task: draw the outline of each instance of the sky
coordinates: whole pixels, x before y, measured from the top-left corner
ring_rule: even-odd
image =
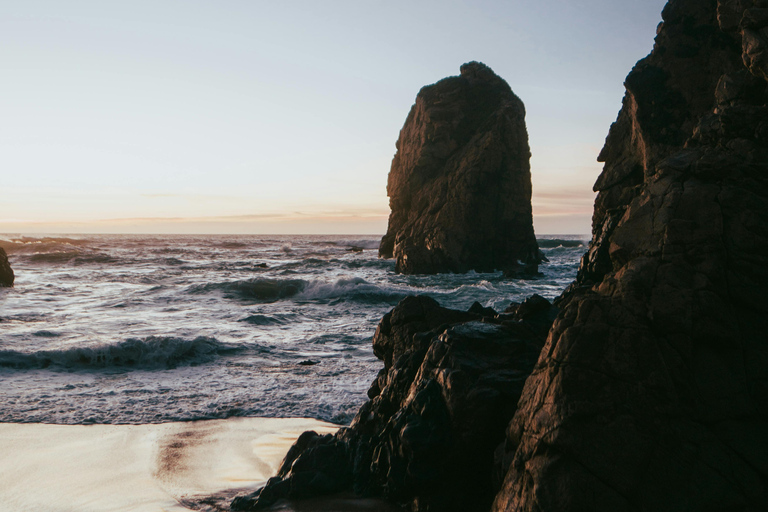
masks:
[[[594,182],[602,169],[596,159],[621,105],[624,79],[636,61],[650,52],[665,0],[502,0],[383,1],[135,0],[120,2],[65,0],[0,0],[0,233],[125,233],[384,234],[389,212],[386,183],[399,132],[420,87],[458,73],[462,62],[482,61],[504,78],[525,104],[532,157],[534,227],[538,234],[589,234]]]

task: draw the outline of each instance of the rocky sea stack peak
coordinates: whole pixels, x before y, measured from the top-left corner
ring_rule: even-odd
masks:
[[[485,65],[477,61],[461,65],[460,75],[447,78],[421,89],[401,131],[388,180],[391,211],[388,230],[380,245],[380,256],[396,259],[396,271],[406,274],[502,270],[515,271],[526,265],[533,271],[541,260],[533,229],[531,203],[530,151],[525,123],[525,107],[506,82]]]
[[[491,83],[496,82],[511,90],[506,82],[500,77],[494,73],[492,69],[483,63],[475,61],[471,61],[460,66],[460,76],[468,80],[470,84],[474,85],[475,83],[482,82]]]

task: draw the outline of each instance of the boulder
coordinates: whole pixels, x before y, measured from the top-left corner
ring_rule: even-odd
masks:
[[[419,512],[487,511],[501,483],[503,462],[498,455],[505,440],[505,430],[515,410],[523,384],[540,352],[548,326],[543,329],[538,322],[545,318],[553,319],[557,310],[546,301],[533,303],[523,314],[497,315],[488,307],[478,314],[442,308],[431,297],[406,297],[381,320],[374,337],[374,352],[385,364],[368,392],[370,400],[364,404],[351,424],[334,435],[321,436],[313,432],[303,434],[287,455],[277,475],[256,493],[236,498],[232,506],[234,510],[257,510],[272,506],[279,499],[300,499],[318,495],[352,491],[362,497],[381,497]]]
[[[11,267],[6,253],[4,249],[0,246],[0,287],[12,287],[14,282],[14,273]]]
[[[381,258],[396,258],[396,272],[408,274],[503,270],[513,273],[521,268],[534,273],[542,255],[538,248],[532,226],[530,156],[523,103],[512,91],[507,83],[484,64],[471,62],[461,66],[460,75],[447,78],[421,89],[400,133],[388,180],[387,190],[391,209],[387,234],[382,239],[379,251]]]
[[[511,462],[503,485],[493,504],[492,511],[642,511],[767,510],[768,502],[768,293],[768,95],[766,91],[767,6],[763,0],[672,0],[666,5],[652,54],[638,63],[627,78],[623,106],[599,158],[606,164],[597,181],[592,240],[574,283],[558,302],[562,310],[551,331],[509,427],[503,458]]]

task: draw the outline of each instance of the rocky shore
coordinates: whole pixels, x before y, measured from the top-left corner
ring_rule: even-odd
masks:
[[[409,297],[382,319],[374,339],[374,351],[384,364],[353,424],[331,437],[306,432],[288,454],[278,474],[259,492],[234,500],[235,510],[258,510],[279,500],[350,490],[361,496],[382,496],[414,512],[468,510],[501,512],[624,511],[756,511],[768,509],[768,261],[768,6],[767,0],[671,0],[666,6],[652,53],[636,65],[626,80],[626,97],[599,159],[606,164],[595,185],[593,238],[574,282],[553,305],[535,296],[503,315],[476,305],[468,312],[447,310],[425,297]],[[462,270],[430,249],[409,253],[416,237],[411,236],[398,197],[419,205],[441,190],[427,187],[425,199],[401,193],[397,170],[405,156],[411,119],[428,111],[429,87],[407,120],[390,177],[392,216],[381,252],[397,256],[399,272],[417,271],[407,261],[425,262],[426,269]],[[452,147],[452,138],[444,135],[445,147]]]
[[[297,499],[352,490],[359,496],[385,498],[396,503],[406,504],[413,510],[452,511],[487,511],[503,477],[503,449],[505,430],[514,413],[525,380],[533,368],[557,309],[544,299],[536,295],[502,315],[476,304],[467,312],[445,309],[429,297],[407,297],[380,321],[373,342],[375,353],[385,364],[368,392],[370,400],[364,404],[350,426],[333,435],[321,436],[313,432],[305,432],[288,453],[277,475],[262,489],[254,494],[237,498],[231,507],[235,510],[259,510],[270,506],[280,499]]]

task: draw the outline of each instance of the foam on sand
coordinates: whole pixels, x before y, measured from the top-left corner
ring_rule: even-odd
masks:
[[[205,496],[257,488],[276,472],[283,457],[298,435],[307,429],[327,434],[335,432],[338,426],[309,419],[233,418],[222,420],[140,425],[65,425],[1,423],[0,431],[0,510],[43,510],[53,512],[89,512],[126,511],[149,512],[190,510],[182,504],[195,502]]]

